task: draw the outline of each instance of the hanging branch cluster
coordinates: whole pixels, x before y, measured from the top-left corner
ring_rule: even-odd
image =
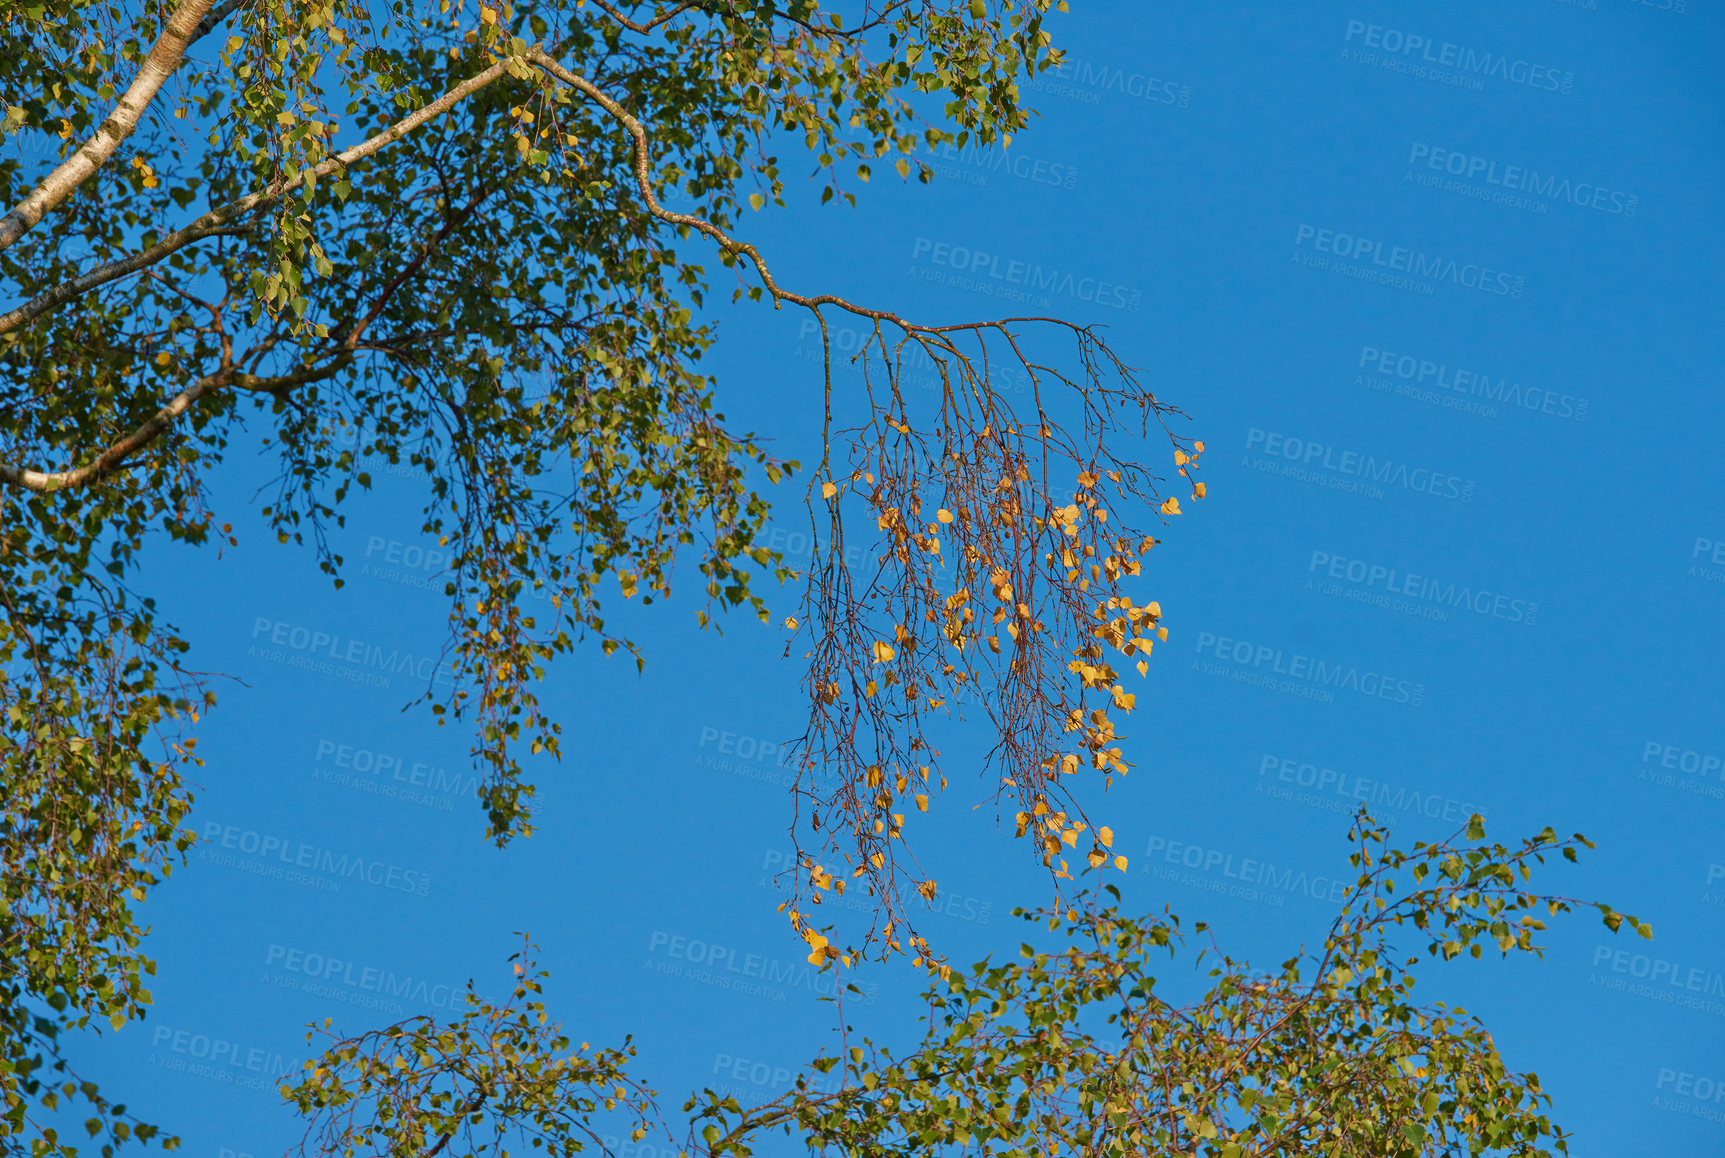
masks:
[[[907,920],[902,876],[926,899],[939,887],[918,871],[902,840],[908,814],[929,811],[931,795],[948,787],[932,719],[971,703],[987,715],[996,798],[1015,806],[1015,828],[1058,880],[1071,879],[1070,864],[1125,867],[1106,825],[1090,825],[1077,787],[1087,775],[1107,783],[1128,768],[1117,723],[1137,705],[1123,669],[1145,671],[1154,641],[1167,636],[1158,603],[1140,600],[1133,583],[1156,540],[1142,524],[1146,512],[1165,520],[1181,510],[1176,496],[1161,501],[1141,440],[1164,441],[1180,476],[1193,469],[1203,443],[1184,441],[1166,425],[1174,411],[1142,386],[1092,329],[1031,317],[973,326],[923,328],[894,319],[895,342],[878,319],[864,352],[865,423],[832,432],[848,471],[817,478],[826,517],[808,587],[810,729],[800,752],[798,794],[809,824],[844,860],[837,872],[805,852],[798,896],[813,904],[857,877],[880,902],[871,935],[892,951],[909,944],[919,961],[932,951]],[[1073,377],[1026,354],[1019,333],[1030,324],[1056,325],[1071,337],[1081,371]],[[1002,357],[1030,377],[1031,400],[1022,413],[991,382],[991,360]],[[928,405],[905,387],[907,351],[938,372],[936,400]],[[845,509],[866,535],[865,564],[853,575],[845,550]],[[841,956],[794,900],[790,912],[820,958]]]

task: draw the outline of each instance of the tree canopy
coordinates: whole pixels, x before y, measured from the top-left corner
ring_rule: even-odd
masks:
[[[1420,952],[1443,960],[1487,951],[1540,953],[1541,916],[1569,912],[1573,901],[1523,887],[1548,852],[1573,860],[1584,839],[1560,840],[1548,829],[1514,846],[1487,841],[1478,817],[1450,840],[1391,849],[1387,831],[1364,818],[1355,826],[1349,899],[1319,946],[1263,971],[1230,957],[1196,923],[1188,936],[1176,915],[1124,915],[1112,884],[1085,906],[1019,914],[1067,938],[1057,952],[1024,943],[1015,962],[982,961],[968,972],[931,966],[923,1040],[906,1052],[866,1039],[818,1058],[780,1098],[749,1107],[708,1087],[686,1101],[687,1137],[672,1135],[651,1091],[627,1073],[634,1049],[574,1049],[539,998],[544,974],[518,959],[516,989],[502,1006],[470,993],[463,1017],[443,1025],[424,1017],[329,1044],[302,1080],[282,1090],[310,1120],[301,1154],[499,1153],[512,1142],[564,1156],[604,1143],[601,1123],[628,1118],[636,1141],[656,1133],[700,1158],[746,1158],[781,1132],[821,1153],[899,1155],[974,1153],[1019,1158],[1067,1154],[1116,1158],[1144,1154],[1242,1158],[1321,1154],[1363,1158],[1567,1152],[1567,1134],[1551,1120],[1538,1075],[1512,1070],[1482,1023],[1464,1009],[1413,997]],[[1208,987],[1195,1001],[1170,1000],[1157,991],[1156,966],[1196,940]],[[1599,905],[1612,928],[1626,919]]]
[[[66,1068],[64,1032],[143,1017],[150,964],[134,906],[184,858],[197,723],[216,698],[140,577],[146,545],[218,548],[235,534],[213,476],[238,450],[268,449],[280,467],[259,511],[280,541],[308,544],[338,586],[346,563],[327,535],[385,464],[422,476],[423,531],[448,549],[450,689],[421,697],[438,720],[468,730],[488,836],[501,845],[533,831],[533,791],[520,757],[559,752],[560,729],[535,692],[553,659],[583,644],[646,658],[613,624],[615,599],[663,600],[680,564],[706,593],[700,624],[733,607],[772,621],[759,579],[797,583],[786,650],[801,656],[809,725],[795,755],[799,864],[787,915],[817,964],[902,953],[942,978],[960,1026],[986,993],[1026,1004],[1027,1028],[986,1048],[1048,1050],[1052,1025],[1103,996],[1126,998],[1134,1035],[1120,1054],[1080,1036],[1025,1065],[1073,1068],[1072,1113],[1125,1115],[1100,1130],[1123,1146],[1187,1146],[1236,1111],[1384,1142],[1369,1116],[1413,1124],[1434,1089],[1471,1114],[1472,1137],[1530,1145],[1545,1129],[1519,1094],[1501,1103],[1489,1041],[1437,1013],[1377,1056],[1380,1018],[1405,1014],[1392,972],[1359,955],[1388,908],[1332,933],[1351,964],[1286,968],[1270,991],[1224,977],[1210,1003],[1152,1033],[1132,962],[1178,927],[1075,904],[1062,918],[1091,948],[962,981],[908,918],[901,886],[931,892],[900,832],[948,783],[930,722],[966,701],[999,737],[987,773],[1031,853],[1061,883],[1124,864],[1082,794],[1128,768],[1115,728],[1137,705],[1117,665],[1146,667],[1162,613],[1138,582],[1157,527],[1203,493],[1199,442],[1092,328],[1048,317],[934,325],[777,279],[747,232],[748,212],[782,202],[810,161],[823,199],[850,199],[875,170],[926,180],[932,147],[1008,141],[1030,123],[1018,87],[1060,59],[1044,24],[1053,0],[879,0],[828,11],[810,0],[555,3],[13,0],[0,7],[0,107],[18,158],[0,162],[0,283],[13,300],[0,317],[0,1016],[8,1129],[46,1146],[42,1113],[83,1098],[110,1141],[155,1134]],[[703,306],[726,289],[736,299],[861,320],[861,388],[837,382],[826,349],[818,461],[783,461],[718,409],[726,387],[701,367],[716,334]],[[1307,1107],[1299,1081],[1230,1060],[1213,1088],[1145,1107],[1110,1084],[1143,1061],[1162,1077],[1256,1024],[1258,1054],[1304,976],[1345,1054],[1387,1085],[1356,1118]],[[940,1087],[918,1063],[852,1061],[856,1082],[915,1098],[790,1103],[760,1118],[720,1105],[711,1153],[740,1152],[737,1131],[793,1121],[818,1140],[965,1143],[966,1131],[907,1114]],[[623,1053],[557,1062],[545,1090],[510,1112],[578,1114],[619,1095],[603,1091]],[[1480,884],[1521,863],[1502,849],[1467,867],[1431,910],[1526,947]],[[802,572],[763,543],[771,493],[798,484],[819,546]],[[504,1068],[565,1047],[508,1011],[478,1004]],[[364,1046],[346,1046],[295,1096],[320,1107],[319,1081],[352,1081],[388,1101],[407,1078],[368,1071]],[[877,920],[857,944],[834,943],[816,905],[847,886],[868,891]],[[1442,1046],[1466,1053],[1466,1065],[1389,1082],[1394,1066]],[[1018,1125],[1094,1153],[1100,1138],[1028,1115]],[[939,390],[912,394],[908,366],[933,367]],[[457,1091],[435,1108],[451,1125],[467,1105]],[[1019,400],[997,386],[1008,372],[1031,384]],[[1146,1126],[1186,1105],[1194,1125]]]

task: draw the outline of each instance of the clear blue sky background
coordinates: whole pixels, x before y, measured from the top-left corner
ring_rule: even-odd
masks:
[[[1129,900],[1212,920],[1228,949],[1270,965],[1320,938],[1334,910],[1316,879],[1344,868],[1345,792],[1380,793],[1411,839],[1449,832],[1442,815],[1485,809],[1494,835],[1582,830],[1600,849],[1544,882],[1651,920],[1656,941],[1612,937],[1586,916],[1555,927],[1545,961],[1432,968],[1421,991],[1480,1012],[1515,1066],[1538,1072],[1586,1158],[1633,1152],[1716,1153],[1725,1143],[1725,872],[1725,729],[1718,712],[1725,571],[1725,457],[1721,457],[1721,12],[1716,0],[1313,4],[1082,3],[1052,25],[1073,63],[1033,97],[1042,119],[1001,159],[946,157],[932,189],[876,179],[858,209],[797,207],[746,223],[789,287],[840,292],[929,321],[975,320],[1020,308],[950,281],[959,247],[1114,284],[1134,309],[1058,296],[1046,311],[1107,325],[1116,344],[1207,444],[1208,499],[1166,533],[1146,581],[1173,634],[1154,657],[1128,753],[1139,766],[1104,804],[1131,864]],[[406,483],[388,479],[345,533],[352,583],[334,593],[305,552],[274,546],[249,520],[239,548],[164,568],[199,667],[240,676],[206,724],[196,828],[235,832],[235,849],[197,858],[149,903],[160,970],[153,1016],[90,1047],[91,1067],[140,1113],[181,1131],[194,1158],[274,1153],[300,1136],[292,1119],[242,1065],[197,1072],[196,1049],[298,1062],[303,1024],[329,1013],[349,1032],[426,1012],[469,976],[501,993],[515,930],[532,930],[553,970],[552,1002],[578,1041],[638,1040],[644,1076],[676,1105],[690,1086],[722,1083],[762,1099],[830,1038],[831,1011],[809,982],[745,992],[706,983],[697,962],[716,951],[801,963],[767,880],[788,846],[789,800],[764,749],[800,732],[795,665],[779,660],[781,634],[735,616],[723,639],[693,633],[691,599],[630,622],[649,649],[648,670],[586,654],[559,664],[547,695],[566,731],[566,759],[540,767],[540,834],[501,853],[482,843],[460,734],[433,726],[402,676],[383,689],[274,662],[264,646],[280,625],[426,654],[443,638],[440,604]],[[946,910],[927,925],[957,960],[1017,946],[1011,907],[1044,899],[1018,847],[994,829],[974,763],[958,758],[945,821],[929,821]],[[719,310],[724,410],[807,460],[819,396],[796,317],[758,307]],[[248,871],[242,840],[333,848],[400,871],[337,891]],[[918,986],[902,965],[860,971],[874,1001],[856,1013],[889,1035],[907,1030]],[[1391,693],[1310,699],[1284,670],[1299,655],[1390,679]],[[1308,885],[1228,895],[1227,856],[1294,867]],[[239,464],[226,497],[236,513],[264,465]],[[1396,466],[1375,484],[1358,473],[1365,457]],[[368,1008],[385,974],[406,991]]]

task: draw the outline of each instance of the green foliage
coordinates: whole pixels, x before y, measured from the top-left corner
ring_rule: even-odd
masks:
[[[47,1125],[81,1102],[103,1149],[157,1135],[76,1075],[59,1051],[67,1033],[143,1016],[151,971],[134,908],[186,853],[191,725],[215,704],[180,632],[137,587],[142,551],[236,542],[210,481],[232,452],[272,451],[280,470],[259,510],[281,542],[309,544],[336,586],[346,564],[327,539],[384,464],[418,472],[423,532],[448,548],[452,688],[430,710],[469,731],[488,837],[501,844],[532,831],[532,794],[519,754],[559,753],[559,729],[535,693],[549,663],[584,642],[645,659],[614,623],[615,598],[665,599],[680,562],[707,596],[697,621],[734,607],[768,618],[756,578],[794,575],[761,541],[771,487],[802,470],[728,422],[701,359],[717,335],[701,314],[713,286],[697,256],[716,248],[733,296],[860,316],[873,328],[862,393],[840,398],[825,367],[823,445],[806,497],[830,516],[806,595],[811,726],[797,787],[843,868],[799,856],[799,900],[861,876],[887,910],[884,950],[908,949],[946,980],[922,1054],[848,1060],[845,1092],[745,1112],[730,1101],[703,1106],[705,1149],[739,1154],[749,1133],[780,1125],[851,1150],[986,1142],[1004,1154],[1067,1146],[1228,1150],[1249,1125],[1283,1152],[1415,1153],[1441,1135],[1433,1114],[1487,1148],[1512,1149],[1547,1135],[1537,1085],[1502,1070],[1487,1038],[1458,1013],[1416,1009],[1375,936],[1401,921],[1442,932],[1441,953],[1532,946],[1510,870],[1549,846],[1415,851],[1412,864],[1438,881],[1337,927],[1321,961],[1255,980],[1221,957],[1211,998],[1177,1013],[1151,998],[1144,950],[1177,940],[1178,925],[1073,909],[1070,951],[957,979],[894,910],[906,797],[943,784],[920,714],[974,692],[995,714],[1021,834],[1060,879],[1083,832],[1090,866],[1106,864],[1113,834],[1087,822],[1061,777],[1126,771],[1109,712],[1133,709],[1106,652],[1147,657],[1161,609],[1124,589],[1155,540],[1129,520],[1178,514],[1133,439],[1171,414],[1087,327],[1066,326],[1080,368],[1069,375],[1029,360],[1016,329],[1032,319],[937,327],[780,285],[738,224],[804,181],[778,151],[801,149],[825,200],[849,199],[880,162],[927,181],[926,149],[1007,141],[1029,122],[1016,84],[1058,61],[1043,22],[1053,0],[881,0],[852,23],[808,0],[656,0],[621,11],[606,0],[524,4],[431,0],[0,0],[0,138],[23,158],[1,160],[0,405],[0,1140],[28,1138],[38,1154],[76,1152]],[[437,1152],[453,1140],[523,1131],[570,1154],[607,1101],[647,1118],[650,1094],[621,1075],[629,1051],[571,1052],[534,1000],[538,974],[524,974],[508,1006],[477,999],[454,1028],[419,1021],[337,1044],[292,1096],[346,1152]],[[853,585],[839,549],[847,500],[881,547],[877,579]],[[936,414],[912,413],[901,390],[905,354],[930,360],[943,384]],[[1038,413],[1018,415],[988,376],[1002,356],[1031,376]],[[1123,1045],[1093,1042],[1075,1018],[1097,1002],[1122,1005]],[[789,917],[819,960],[848,957],[794,905]],[[1060,430],[1043,390],[1062,390],[1085,429]],[[1164,429],[1183,477],[1203,450]]]
[[[1129,916],[1115,903],[1018,915],[1065,936],[1065,948],[1049,952],[1025,943],[1016,961],[981,961],[969,972],[932,967],[923,1040],[903,1053],[865,1038],[809,1068],[839,1080],[798,1077],[794,1090],[751,1108],[707,1089],[690,1099],[686,1153],[704,1158],[748,1158],[768,1135],[785,1132],[823,1153],[900,1156],[971,1153],[1000,1158],[1155,1155],[1254,1158],[1289,1155],[1379,1158],[1496,1154],[1538,1158],[1569,1149],[1536,1075],[1513,1070],[1476,1016],[1440,1001],[1416,1001],[1414,969],[1425,955],[1446,961],[1462,952],[1539,953],[1540,917],[1565,913],[1579,902],[1522,887],[1549,852],[1572,858],[1583,837],[1561,841],[1548,829],[1514,846],[1487,842],[1480,817],[1448,841],[1390,850],[1387,832],[1362,812],[1354,833],[1356,878],[1319,951],[1294,955],[1274,971],[1255,971],[1209,942],[1194,955],[1207,987],[1194,1001],[1169,1000],[1157,992],[1156,966],[1190,944],[1177,916]],[[320,1155],[350,1155],[357,1140],[376,1137],[343,1125],[323,1109],[358,1095],[401,1106],[440,1069],[445,1081],[465,1081],[466,1068],[421,1053],[419,1067],[355,1066],[356,1043],[342,1042],[307,1067],[313,1072],[290,1094],[311,1117]],[[578,1126],[560,1121],[550,1133],[531,1119],[543,1138],[573,1153]],[[581,1064],[557,1045],[533,1074]],[[422,1146],[453,1126],[433,1113],[413,1143]],[[1601,904],[1606,925],[1646,926]],[[631,1101],[643,1131],[651,1115]],[[503,1128],[501,1113],[485,1129]]]
[[[185,852],[187,726],[215,702],[183,660],[188,644],[133,584],[146,540],[192,546],[233,539],[208,482],[233,447],[274,449],[281,471],[261,511],[280,540],[310,543],[338,586],[344,562],[326,538],[383,463],[423,471],[424,530],[451,550],[450,644],[458,679],[432,711],[471,730],[489,836],[501,843],[532,830],[531,794],[516,755],[558,751],[558,729],[533,692],[549,661],[585,640],[643,657],[607,624],[610,599],[668,595],[675,560],[696,568],[709,605],[768,614],[755,577],[790,578],[782,557],[756,543],[769,507],[755,480],[777,483],[797,469],[728,425],[699,361],[714,335],[698,315],[710,287],[687,241],[732,227],[746,198],[757,207],[786,193],[777,146],[801,142],[823,179],[823,198],[844,197],[881,157],[929,179],[916,151],[950,139],[991,141],[1026,124],[1013,78],[1050,64],[1044,1],[888,4],[857,28],[806,0],[646,5],[630,16],[606,3],[471,4],[314,0],[7,0],[0,4],[0,135],[22,159],[0,160],[0,283],[14,300],[0,316],[0,899],[0,1089],[13,1135],[39,1129],[32,1107],[87,1096],[111,1141],[144,1132],[87,1086],[52,1087],[63,1030],[138,1017],[148,1000],[134,906]],[[942,94],[951,129],[923,123],[910,101]],[[725,265],[766,271],[751,246],[722,244]],[[695,207],[673,215],[655,202],[671,189]],[[547,613],[521,610],[525,591],[546,595]]]
[[[326,1023],[322,1034],[333,1041],[298,1085],[283,1085],[281,1094],[314,1123],[301,1149],[328,1155],[436,1155],[454,1142],[456,1154],[496,1153],[512,1138],[526,1138],[535,1150],[565,1158],[600,1140],[588,1123],[595,1114],[634,1113],[634,1139],[645,1137],[654,1094],[623,1072],[635,1048],[593,1050],[585,1043],[571,1052],[571,1040],[552,1024],[540,996],[545,973],[534,969],[531,943],[516,957],[514,985],[509,1001],[499,1007],[468,988],[467,1009],[458,1020],[442,1026],[422,1017],[351,1039],[335,1040]]]

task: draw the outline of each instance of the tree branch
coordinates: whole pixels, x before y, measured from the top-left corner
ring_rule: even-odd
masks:
[[[620,24],[632,31],[644,34],[688,10],[702,7],[693,0],[689,0],[643,24],[630,19],[603,0],[594,0],[595,5],[604,11]]]
[[[264,379],[227,368],[205,376],[182,391],[130,434],[109,446],[92,462],[84,466],[56,472],[42,472],[0,463],[0,482],[42,494],[89,484],[123,467],[131,456],[152,442],[200,398],[214,389],[227,386],[262,392],[273,392],[332,376],[351,359],[351,354],[345,351],[319,369],[305,368],[286,375]]]
[[[224,0],[203,17],[192,34],[190,41],[195,42],[212,31],[229,16],[246,4],[249,0]]]
[[[180,240],[169,248],[163,248],[167,242],[128,257],[104,264],[47,291],[22,306],[0,316],[0,334],[7,333],[60,305],[96,287],[122,278],[150,266],[177,249],[211,237],[220,236],[241,236],[250,231],[247,226],[223,226],[203,230],[187,229],[173,236]]]
[[[170,74],[177,68],[209,7],[212,0],[185,0],[169,18],[167,25],[114,109],[85,144],[44,179],[0,221],[0,252],[10,247],[106,162],[121,142],[133,132],[141,116]]]
[[[445,93],[441,97],[368,140],[307,169],[273,189],[247,195],[207,213],[148,248],[120,261],[112,262],[42,294],[19,308],[0,316],[0,335],[11,331],[90,288],[135,272],[198,240],[214,235],[232,219],[274,202],[310,181],[327,176],[357,161],[369,157],[482,88],[507,74],[505,62],[499,62]]]
[[[869,309],[832,294],[805,296],[783,289],[773,277],[755,245],[733,239],[722,230],[701,217],[664,210],[653,191],[650,174],[650,144],[642,124],[617,101],[587,79],[567,69],[537,45],[527,52],[525,59],[540,66],[557,79],[590,97],[623,125],[633,140],[636,184],[651,214],[666,222],[686,226],[708,235],[730,254],[748,256],[775,302],[791,302],[818,312],[818,306],[830,304],[858,316],[891,323],[910,333],[938,335],[978,329],[978,322],[935,327],[910,322],[889,311]],[[983,325],[1022,321],[1040,321],[1077,329],[1070,323],[1051,317],[1014,317]]]

